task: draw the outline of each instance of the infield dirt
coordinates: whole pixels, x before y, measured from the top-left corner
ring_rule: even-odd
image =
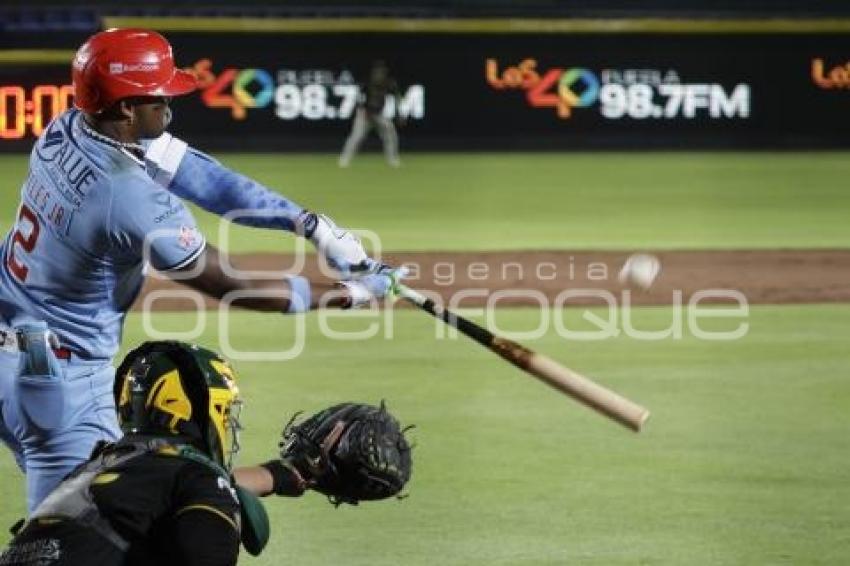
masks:
[[[495,291],[507,292],[498,301],[498,306],[536,306],[542,301],[553,302],[565,290],[605,290],[621,298],[625,289],[616,276],[630,252],[513,251],[509,252],[401,252],[384,254],[383,259],[387,264],[412,266],[411,276],[405,281],[412,287],[436,292],[447,302],[458,293],[466,292],[459,306],[482,306]],[[759,250],[755,251],[673,251],[655,252],[663,264],[660,276],[649,291],[631,290],[629,298],[634,305],[670,305],[679,291],[685,302],[697,291],[739,291],[752,304],[850,302],[850,250]],[[274,272],[288,271],[299,272],[311,277],[320,277],[321,272],[314,256],[308,255],[301,270],[294,255],[285,254],[246,254],[231,256],[234,269],[269,272],[269,278],[279,277]],[[152,303],[152,309],[168,311],[195,310],[195,300],[164,295]],[[177,283],[155,276],[149,277],[135,308],[140,309],[146,294],[156,290],[178,289]],[[566,301],[566,305],[600,304],[602,300],[588,292],[575,294]],[[205,306],[215,309],[215,301],[206,298]],[[706,302],[724,302],[716,297],[707,297]]]

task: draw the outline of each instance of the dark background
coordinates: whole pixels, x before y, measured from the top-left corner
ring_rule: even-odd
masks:
[[[279,68],[353,70],[361,77],[372,58],[386,58],[402,87],[416,83],[425,87],[425,119],[410,120],[403,134],[406,149],[523,149],[669,147],[844,147],[850,144],[850,89],[826,90],[816,87],[811,77],[811,59],[824,58],[827,68],[850,61],[847,35],[624,35],[590,34],[505,35],[393,34],[214,35],[173,33],[169,35],[180,62],[188,67],[201,58],[211,59],[217,72],[226,67],[264,69],[274,76]],[[745,119],[708,119],[703,112],[697,119],[604,119],[597,105],[574,109],[570,119],[558,119],[554,108],[532,108],[526,103],[524,90],[494,91],[485,80],[484,68],[487,57],[498,59],[500,69],[529,57],[538,59],[538,69],[581,67],[597,72],[603,68],[675,70],[683,83],[720,83],[728,93],[737,83],[748,83],[751,89],[750,116]],[[340,120],[280,120],[274,114],[274,103],[264,108],[248,109],[245,120],[234,120],[226,108],[207,108],[196,94],[175,102],[176,117],[172,131],[210,149],[277,149],[336,150],[350,125]],[[2,84],[68,83],[66,65],[44,66],[0,66]],[[31,142],[15,143],[7,140],[2,143],[11,149],[20,149]]]
[[[378,15],[414,17],[501,17],[510,16],[533,17],[573,17],[686,16],[735,17],[750,15],[767,18],[794,15],[838,16],[850,14],[849,2],[838,0],[550,0],[315,0],[311,2],[270,0],[243,0],[237,3],[232,0],[152,0],[142,3],[124,3],[108,0],[4,0],[3,7],[10,12],[26,12],[29,19],[59,19],[54,15],[57,9],[87,10],[97,14],[107,10],[112,14],[144,15],[181,13],[198,15],[223,14],[231,15],[252,14],[292,16],[320,16],[324,17]]]
[[[818,89],[811,77],[812,58],[823,58],[828,69],[850,63],[850,33],[692,33],[513,33],[507,34],[401,33],[259,33],[165,32],[175,47],[178,63],[188,67],[204,57],[212,60],[217,73],[226,67],[263,69],[274,77],[278,69],[350,69],[362,79],[371,60],[385,58],[402,87],[419,84],[425,88],[425,115],[423,120],[410,120],[401,133],[404,150],[627,149],[660,148],[826,148],[850,146],[850,88]],[[572,18],[749,19],[759,22],[775,19],[820,18],[832,21],[850,17],[850,2],[730,1],[533,0],[526,2],[468,0],[397,3],[386,0],[319,2],[304,4],[251,0],[237,4],[217,0],[158,2],[124,6],[111,2],[9,2],[0,7],[0,51],[45,48],[73,51],[91,34],[104,27],[104,16],[147,16],[376,18]],[[538,69],[583,67],[597,74],[604,68],[675,70],[683,83],[718,83],[728,93],[740,82],[750,85],[750,115],[746,118],[709,119],[703,110],[696,119],[605,119],[598,106],[573,109],[570,119],[560,119],[553,108],[531,108],[523,90],[493,90],[484,79],[485,59],[496,58],[501,69],[530,57],[538,60]],[[176,118],[171,131],[209,149],[337,151],[351,124],[342,120],[281,120],[274,115],[275,105],[248,110],[245,120],[234,120],[227,109],[205,107],[198,93],[174,102]],[[68,84],[70,62],[46,64],[0,63],[0,86],[23,85],[29,97],[35,84]],[[0,151],[28,151],[33,136],[17,140],[0,140]],[[11,101],[6,97],[6,116],[13,120]]]

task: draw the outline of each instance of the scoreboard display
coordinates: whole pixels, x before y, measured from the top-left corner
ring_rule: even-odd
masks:
[[[45,79],[54,78],[54,82],[43,82],[40,76],[30,76],[29,70],[6,67],[1,69],[4,80],[0,80],[0,140],[31,140],[40,135],[43,130],[55,116],[63,112],[72,105],[73,89],[69,81],[63,81],[57,76],[50,77],[53,73],[46,73]]]
[[[406,149],[529,149],[598,148],[847,147],[850,137],[850,35],[799,33],[787,34],[593,34],[352,33],[228,34],[169,32],[178,62],[198,76],[199,91],[175,101],[174,133],[205,149],[278,150],[338,150],[347,132],[372,60],[385,60],[400,87],[399,98],[388,97],[383,114],[407,122],[401,138]],[[35,66],[0,64],[0,150],[26,151],[51,118],[69,107],[73,96],[69,81],[69,63]]]

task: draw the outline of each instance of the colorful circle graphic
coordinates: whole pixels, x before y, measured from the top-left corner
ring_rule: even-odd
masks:
[[[600,88],[599,80],[593,72],[584,68],[572,68],[567,70],[561,75],[558,86],[558,93],[561,99],[565,101],[572,107],[586,107],[592,104],[597,100]]]
[[[267,71],[260,69],[245,69],[238,74],[233,83],[233,95],[236,100],[246,108],[262,108],[269,104],[273,98],[275,87],[274,81],[271,76]],[[259,88],[254,95],[248,89],[253,83],[257,84]]]

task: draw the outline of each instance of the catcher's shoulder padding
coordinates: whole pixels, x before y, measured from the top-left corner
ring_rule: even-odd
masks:
[[[281,457],[295,466],[312,484],[312,488],[326,495],[336,505],[343,503],[356,504],[362,500],[379,500],[399,495],[410,478],[412,469],[411,450],[399,421],[390,413],[382,400],[380,406],[356,403],[342,403],[323,410],[297,424],[293,418],[284,430]]]

